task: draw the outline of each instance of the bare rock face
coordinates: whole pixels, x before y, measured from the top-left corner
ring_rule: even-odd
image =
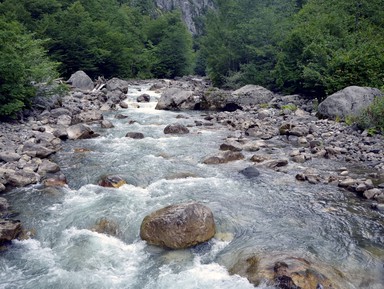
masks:
[[[73,87],[84,90],[91,90],[94,88],[94,84],[91,78],[83,71],[77,71],[76,73],[72,74],[68,81],[66,82],[70,83]]]
[[[190,90],[185,90],[178,88],[169,88],[163,92],[156,106],[157,110],[188,110],[188,109],[193,110],[200,101],[194,96],[194,92]]]
[[[209,208],[201,204],[193,202],[188,203],[178,204],[166,207],[152,213],[144,218],[140,230],[140,237],[150,244],[173,249],[181,249],[190,247],[209,240],[215,235],[215,224],[212,212]]]

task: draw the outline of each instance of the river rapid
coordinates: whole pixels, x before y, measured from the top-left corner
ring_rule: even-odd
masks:
[[[384,216],[361,204],[359,200],[334,186],[322,184],[313,185],[296,181],[291,174],[260,168],[260,177],[249,180],[238,172],[251,164],[244,160],[218,165],[203,165],[203,159],[217,154],[219,147],[229,135],[239,136],[220,125],[195,126],[195,120],[202,120],[203,112],[176,112],[155,110],[158,94],[148,91],[150,84],[129,86],[128,108],[106,113],[103,117],[113,122],[116,127],[103,130],[98,123],[91,127],[100,134],[99,138],[63,142],[63,148],[54,157],[68,181],[68,188],[48,188],[38,185],[13,190],[5,194],[10,204],[19,211],[19,218],[25,228],[36,232],[32,239],[13,242],[6,251],[0,253],[0,289],[49,289],[77,288],[188,289],[236,289],[256,288],[247,279],[227,272],[243,256],[253,253],[262,256],[295,256],[309,260],[341,288],[350,289],[384,289]],[[189,249],[174,251],[147,245],[139,236],[140,223],[146,215],[165,206],[187,201],[197,201],[209,207],[213,212],[217,228],[217,236],[208,242]],[[129,183],[117,189],[100,187],[97,183],[101,175],[118,174]],[[96,223],[105,218],[118,226],[116,237],[91,230]],[[188,135],[164,135],[163,130],[166,125],[177,122],[190,126]],[[151,102],[135,104],[135,100],[142,92],[151,94]],[[132,139],[124,137],[127,132],[143,132],[145,139]],[[127,114],[128,119],[114,119],[116,113]],[[271,288],[262,283],[258,288]],[[334,162],[334,166],[345,166]],[[87,150],[75,152],[79,148]]]

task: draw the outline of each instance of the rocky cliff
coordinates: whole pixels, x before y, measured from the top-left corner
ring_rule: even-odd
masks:
[[[166,11],[170,11],[175,9],[179,9],[181,11],[183,18],[185,22],[192,34],[196,34],[199,32],[198,17],[200,16],[210,8],[214,8],[214,0],[155,0],[155,5],[160,9]]]

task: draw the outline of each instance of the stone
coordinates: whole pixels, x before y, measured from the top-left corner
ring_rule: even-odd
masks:
[[[120,114],[116,114],[115,116],[115,119],[127,119],[129,116],[122,114],[118,113]]]
[[[189,129],[183,125],[181,124],[169,124],[171,125],[167,125],[164,129],[164,134],[187,134],[189,133]]]
[[[49,160],[45,159],[43,159],[41,164],[39,165],[38,169],[38,173],[42,174],[49,173],[55,173],[59,171],[60,171],[60,169],[59,165]]]
[[[219,164],[223,163],[223,159],[217,156],[213,156],[211,157],[210,157],[204,160],[203,163],[206,164]]]
[[[191,110],[196,109],[200,102],[199,98],[194,96],[194,92],[190,90],[186,90],[178,88],[169,88],[164,91],[161,96],[156,106],[157,111],[158,110]]]
[[[20,221],[16,220],[8,220],[0,219],[0,245],[11,241],[14,239],[16,239],[21,232],[22,230]]]
[[[114,188],[118,188],[128,183],[121,177],[117,175],[107,175],[101,177],[99,183],[98,181],[99,186],[106,187]]]
[[[66,185],[67,185],[67,181],[66,177],[62,174],[60,174],[60,175],[49,178],[43,180],[43,182],[42,182],[45,187],[62,187]]]
[[[114,126],[112,122],[108,120],[102,120],[101,123],[101,127],[104,128],[113,128]]]
[[[300,257],[289,256],[281,253],[263,256],[259,256],[254,254],[241,254],[239,259],[235,263],[229,270],[229,273],[233,275],[235,274],[248,279],[248,281],[258,287],[263,283],[263,287],[268,286],[268,288],[285,289],[313,289],[317,288],[332,289],[340,288],[319,270],[319,267],[329,273],[336,274],[337,270],[330,268],[324,268],[305,259]]]
[[[70,111],[68,109],[60,107],[60,108],[53,109],[50,111],[50,115],[51,117],[56,119],[61,116],[63,115],[67,115],[71,116],[72,115]]]
[[[134,139],[142,139],[144,138],[144,134],[140,132],[129,132],[124,136],[126,137]]]
[[[280,167],[282,167],[288,165],[288,160],[284,159],[278,159],[276,160],[269,160],[264,162],[263,164],[269,168],[274,169]]]
[[[381,192],[381,190],[376,188],[377,189],[371,189],[364,192],[363,194],[366,199],[374,199],[377,194],[378,196]]]
[[[262,155],[258,155],[256,154],[252,156],[250,160],[253,162],[260,163],[270,159],[270,157],[268,156]]]
[[[144,94],[140,95],[139,97],[137,97],[136,101],[139,102],[150,102],[150,95],[146,94]]]
[[[349,187],[353,186],[358,182],[355,180],[350,178],[346,178],[348,179],[342,180],[340,181],[338,185],[340,187]]]
[[[237,90],[235,90],[232,94],[232,98],[227,101],[229,102],[233,102],[241,106],[247,105],[251,105],[264,104],[270,102],[273,98],[275,96],[274,93],[265,88],[261,86],[255,85],[246,85]]]
[[[72,121],[72,117],[70,115],[62,114],[64,115],[60,115],[57,119],[56,124],[57,122],[57,125],[67,126],[71,125]]]
[[[98,134],[94,133],[94,132],[89,126],[80,123],[80,124],[73,125],[67,128],[67,130],[68,138],[72,140],[81,139],[93,138],[98,136]]]
[[[243,149],[234,146],[230,144],[221,144],[220,146],[220,150],[227,151],[233,151],[233,152],[237,151],[241,151]]]
[[[112,91],[119,91],[125,94],[129,93],[128,92],[128,90],[129,82],[127,81],[116,78],[112,78],[106,82],[106,86],[107,90]]]
[[[36,173],[32,172],[28,172],[21,170],[22,171],[8,172],[5,175],[8,184],[15,187],[23,187],[32,184],[34,184],[40,181],[40,176]]]
[[[372,103],[375,97],[383,97],[383,93],[379,89],[366,87],[350,86],[327,97],[324,101],[319,104],[318,109],[318,114],[323,117],[334,119],[338,117],[344,118],[348,116],[356,116]]]
[[[119,232],[119,228],[117,223],[111,220],[109,220],[105,218],[101,218],[101,219],[97,221],[95,225],[91,228],[92,231],[97,232],[101,234],[106,234],[112,236],[117,236],[118,232]]]
[[[121,101],[119,104],[120,107],[124,109],[126,109],[130,106],[127,105],[129,104],[124,101]]]
[[[223,155],[223,162],[225,163],[240,160],[244,159],[246,157],[240,152],[226,151]]]
[[[42,145],[33,143],[32,142],[28,142],[24,144],[22,152],[27,155],[33,157],[45,158],[54,153],[55,153],[55,151],[46,147]]]
[[[78,71],[71,75],[71,76],[67,81],[67,83],[71,84],[71,86],[79,89],[86,90],[91,90],[94,88],[94,84],[91,78],[83,71]]]
[[[22,157],[19,154],[11,151],[3,151],[5,152],[0,152],[0,161],[8,162],[12,162],[17,161]]]
[[[140,237],[149,244],[174,249],[184,249],[210,240],[215,234],[215,224],[212,211],[207,207],[201,204],[194,202],[172,205],[171,205],[156,211],[145,217],[142,222],[140,229]]]
[[[0,214],[3,210],[4,211],[8,210],[9,206],[9,205],[6,199],[2,197],[0,197]]]
[[[103,113],[97,110],[90,110],[88,111],[84,111],[80,113],[73,116],[72,119],[72,124],[84,123],[88,123],[102,120],[103,118]]]
[[[239,172],[248,178],[254,178],[259,176],[260,174],[259,170],[252,166],[249,167],[247,167]]]

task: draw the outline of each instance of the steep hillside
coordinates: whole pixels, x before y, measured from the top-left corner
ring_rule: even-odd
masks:
[[[214,7],[214,0],[155,0],[155,4],[158,8],[162,10],[169,11],[175,9],[180,9],[182,13],[183,18],[189,29],[193,34],[197,34],[199,31],[198,17],[202,15],[207,9]]]

